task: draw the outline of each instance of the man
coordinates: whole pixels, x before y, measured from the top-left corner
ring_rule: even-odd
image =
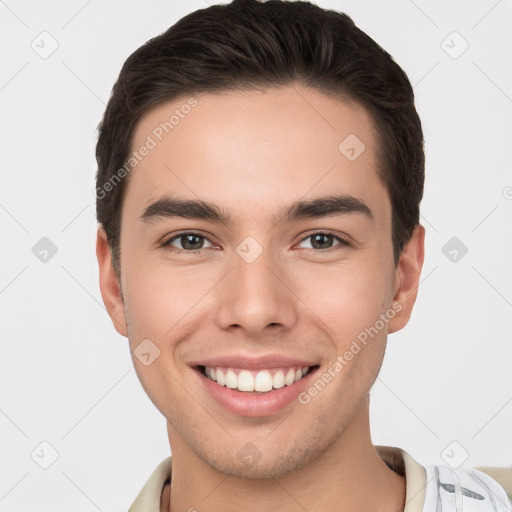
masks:
[[[137,497],[129,511],[321,510],[354,511],[507,510],[507,498],[502,488],[484,473],[469,469],[455,471],[443,466],[423,467],[401,448],[373,446],[369,426],[369,393],[382,363],[388,334],[402,329],[408,323],[416,297],[424,256],[424,229],[418,219],[424,179],[423,135],[409,80],[393,59],[345,15],[300,2],[239,0],[193,12],[137,50],[124,64],[102,121],[97,148],[98,257],[102,297],[117,331],[128,338],[137,375],[151,400],[165,417],[172,455],[160,464]]]

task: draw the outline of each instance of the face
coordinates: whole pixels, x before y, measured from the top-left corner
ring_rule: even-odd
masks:
[[[378,174],[377,140],[373,120],[363,107],[296,86],[258,91],[195,95],[195,106],[186,97],[148,111],[137,125],[132,144],[133,151],[153,140],[155,144],[131,172],[122,209],[121,248],[121,301],[102,237],[98,238],[102,293],[117,330],[128,337],[137,374],[148,395],[168,421],[171,451],[187,448],[208,465],[230,475],[250,477],[278,477],[312,462],[334,444],[360,416],[384,356],[387,334],[402,327],[409,319],[422,261],[422,239],[416,232],[398,267],[394,267],[391,234],[391,203]],[[168,134],[161,128],[174,112],[176,117]],[[187,201],[202,202],[198,207],[179,208]],[[251,381],[262,392],[241,391],[228,385],[251,390]]]

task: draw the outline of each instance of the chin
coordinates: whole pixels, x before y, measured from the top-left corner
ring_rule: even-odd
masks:
[[[231,455],[226,455],[226,451],[221,454],[211,453],[205,457],[205,453],[201,457],[208,465],[217,471],[232,477],[254,479],[261,479],[280,478],[301,468],[311,462],[316,458],[316,454],[310,449],[302,449],[295,447],[289,447],[288,451],[285,453],[271,449],[267,452],[258,450],[254,445],[248,443],[241,449]],[[252,454],[252,458],[245,455]]]

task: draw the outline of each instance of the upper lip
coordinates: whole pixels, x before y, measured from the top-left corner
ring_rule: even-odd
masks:
[[[188,362],[190,366],[226,367],[246,369],[267,369],[283,367],[306,367],[318,365],[318,363],[301,358],[296,358],[291,356],[275,354],[266,354],[268,355],[254,356],[232,355],[221,355],[204,359]]]

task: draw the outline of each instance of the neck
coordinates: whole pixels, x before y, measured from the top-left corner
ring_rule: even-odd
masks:
[[[335,509],[339,512],[352,512],[356,510],[387,511],[403,511],[405,502],[405,478],[392,471],[380,457],[371,441],[368,414],[369,402],[354,415],[351,422],[333,444],[311,463],[278,478],[253,479],[233,477],[220,472],[208,465],[193,452],[182,437],[169,426],[170,441],[173,460],[171,486],[164,491],[161,510],[167,512],[182,510],[207,510],[211,512],[246,509],[261,512],[278,510],[291,511],[307,510],[311,512]]]

